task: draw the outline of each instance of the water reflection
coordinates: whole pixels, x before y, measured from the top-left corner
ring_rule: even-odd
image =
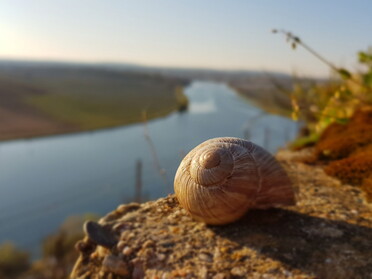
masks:
[[[218,109],[217,108],[213,99],[211,99],[203,102],[199,102],[191,103],[189,109],[188,109],[190,113],[209,113],[214,112]]]

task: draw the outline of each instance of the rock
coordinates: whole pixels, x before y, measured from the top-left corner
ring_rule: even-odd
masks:
[[[211,255],[209,255],[205,253],[201,253],[200,255],[199,253],[199,259],[202,261],[208,262],[212,262],[212,258]]]
[[[84,231],[90,240],[95,243],[102,246],[109,248],[111,248],[116,245],[117,241],[114,236],[110,233],[110,231],[106,229],[99,224],[95,222],[91,221],[87,221],[84,225]]]
[[[133,249],[130,247],[126,246],[126,248],[125,246],[122,252],[125,256],[128,256],[132,254],[133,253]]]
[[[160,261],[164,261],[166,257],[166,255],[161,253],[157,255],[157,259]]]
[[[336,228],[328,227],[311,227],[309,228],[304,228],[303,230],[309,234],[312,235],[316,235],[324,237],[331,237],[333,238],[338,237],[342,237],[344,232]]]
[[[128,213],[136,210],[140,208],[140,204],[134,202],[129,204],[123,205],[119,205],[116,210],[117,213],[121,215],[124,215]]]
[[[120,240],[117,244],[117,249],[119,250],[123,250],[126,245],[127,245],[125,241]]]
[[[109,218],[103,218],[100,226],[95,223],[88,226],[87,234],[92,242],[99,244],[86,246],[79,244],[80,257],[75,266],[72,279],[89,273],[90,278],[99,278],[101,272],[116,274],[113,278],[212,278],[216,279],[245,278],[320,278],[328,279],[371,278],[372,270],[372,206],[366,202],[362,192],[357,188],[344,184],[326,175],[320,167],[316,167],[293,161],[291,152],[287,151],[283,154],[279,154],[283,165],[288,171],[297,192],[297,206],[264,210],[250,210],[240,221],[224,226],[208,226],[194,220],[181,208],[173,195],[155,201],[118,208],[126,215],[119,214],[113,220],[113,213],[108,214]],[[116,246],[112,246],[112,237],[116,233],[121,240]],[[102,248],[102,238],[109,242],[112,249]],[[125,267],[128,271],[127,275],[119,275],[118,270],[124,273]]]
[[[231,269],[231,274],[235,276],[244,276],[246,274],[246,270],[245,268],[241,266],[238,266]]]
[[[139,279],[144,278],[145,274],[144,266],[141,260],[137,259],[136,259],[131,262],[133,266],[132,278],[135,279]]]
[[[124,262],[119,258],[113,255],[106,255],[102,263],[102,271],[107,272],[111,272],[117,275],[124,276],[128,275],[129,273],[128,268],[125,262]]]
[[[223,273],[219,273],[215,275],[214,274],[213,279],[225,279],[226,277]]]

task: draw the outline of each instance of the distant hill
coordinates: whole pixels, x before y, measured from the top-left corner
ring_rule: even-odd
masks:
[[[165,115],[174,110],[184,110],[187,106],[187,99],[182,92],[182,88],[192,80],[209,80],[226,83],[243,96],[247,97],[256,104],[269,111],[284,114],[291,110],[290,99],[288,95],[293,85],[293,78],[283,73],[241,70],[231,71],[204,69],[192,69],[149,67],[131,64],[115,63],[84,63],[0,60],[0,97],[2,101],[0,105],[0,140],[21,137],[27,137],[48,134],[71,132],[117,126],[141,121],[144,110],[149,119]],[[319,80],[302,79],[301,82],[319,82]]]
[[[289,94],[292,90],[295,83],[299,83],[303,86],[310,86],[311,84],[324,82],[326,80],[302,77],[294,77],[284,73],[268,71],[236,70],[220,70],[208,69],[186,68],[177,68],[145,67],[131,64],[109,63],[99,63],[98,66],[110,69],[117,69],[135,72],[160,74],[164,76],[193,80],[209,80],[226,83],[233,89],[256,105],[272,113],[284,115],[288,115],[292,108]]]
[[[151,73],[143,73],[113,69],[85,64],[17,61],[0,61],[0,128],[0,139],[6,139],[37,136],[50,134],[72,132],[116,126],[142,121],[143,111],[149,119],[165,115],[170,112],[185,107],[186,98],[182,92],[182,87],[188,84],[188,80],[174,77],[165,77],[159,74]]]
[[[132,64],[118,63],[97,63],[96,66],[105,68],[109,69],[113,69],[138,72],[145,73],[154,73],[161,74],[165,76],[170,76],[184,78],[189,79],[208,80],[223,81],[223,82],[250,77],[264,76],[267,75],[274,76],[278,78],[290,78],[290,75],[278,72],[255,71],[253,70],[223,70],[203,68],[188,68],[166,67],[158,67],[144,66]]]

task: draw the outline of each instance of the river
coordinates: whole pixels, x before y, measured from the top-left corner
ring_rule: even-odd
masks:
[[[195,81],[184,91],[190,102],[188,112],[173,113],[165,117],[149,121],[146,129],[144,124],[137,124],[105,130],[22,140],[15,140],[0,143],[0,243],[9,239],[20,247],[32,251],[34,256],[40,253],[38,248],[42,239],[57,229],[67,216],[91,212],[102,215],[116,208],[120,203],[132,201],[135,195],[136,165],[139,159],[142,163],[142,198],[147,199],[155,199],[173,192],[173,177],[181,159],[192,148],[203,141],[213,137],[230,136],[246,138],[274,152],[297,134],[298,124],[286,118],[267,114],[252,105],[223,84]],[[149,135],[150,141],[146,139],[145,134]]]

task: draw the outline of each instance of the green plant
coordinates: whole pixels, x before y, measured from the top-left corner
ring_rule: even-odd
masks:
[[[291,93],[292,115],[292,120],[301,120],[305,122],[307,132],[305,136],[296,140],[293,144],[294,148],[315,143],[319,138],[324,129],[332,123],[336,122],[342,124],[346,124],[356,109],[360,106],[366,104],[372,104],[372,47],[364,52],[362,51],[358,53],[359,62],[363,68],[361,71],[353,73],[343,68],[338,67],[325,58],[303,41],[297,36],[288,31],[275,29],[273,32],[283,34],[294,50],[298,45],[302,47],[332,69],[339,78],[330,79],[327,83],[315,84],[310,87],[303,87],[300,83],[295,84]]]
[[[20,250],[11,242],[6,242],[0,245],[0,278],[16,278],[20,274],[27,270],[30,265],[30,261],[28,253]]]
[[[82,230],[83,224],[86,220],[98,220],[98,216],[91,214],[83,214],[85,215],[71,216],[67,217],[66,219],[55,233],[51,234],[44,239],[42,244],[43,254],[44,258],[52,257],[59,261],[64,259],[75,253],[74,245],[79,239],[83,238],[84,235]]]

